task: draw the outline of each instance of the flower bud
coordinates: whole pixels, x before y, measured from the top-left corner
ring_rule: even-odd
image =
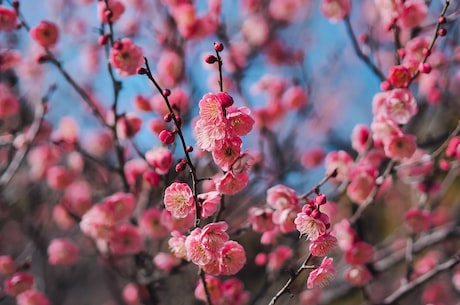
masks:
[[[159,135],[160,141],[164,144],[169,145],[167,144],[171,144],[174,142],[175,138],[174,134],[170,131],[165,129],[166,130],[162,130]]]
[[[205,57],[205,62],[209,64],[213,64],[213,63],[217,62],[217,57],[213,55],[209,55]]]
[[[167,97],[170,96],[171,92],[170,89],[164,89],[162,92],[163,96]]]
[[[217,52],[222,52],[224,48],[223,44],[220,42],[215,42],[214,45],[214,50]]]
[[[141,75],[145,75],[147,72],[147,70],[143,67],[138,67],[136,71],[137,74]]]
[[[225,92],[220,92],[215,95],[217,96],[220,103],[223,108],[226,108],[232,106],[234,102],[233,98],[227,93]]]

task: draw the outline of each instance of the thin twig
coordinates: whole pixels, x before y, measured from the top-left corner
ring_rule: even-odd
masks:
[[[368,56],[363,53],[360,47],[357,39],[351,24],[350,17],[348,14],[344,19],[347,32],[352,42],[354,50],[356,54],[374,73],[381,81],[387,80],[385,76],[379,68],[372,62]]]
[[[445,262],[434,267],[430,270],[414,280],[402,286],[395,291],[390,295],[384,299],[380,305],[387,305],[394,304],[403,297],[410,292],[419,286],[424,284],[437,275],[452,268],[460,263],[460,253],[457,253],[454,257],[450,259]]]
[[[269,304],[270,305],[274,305],[276,302],[283,294],[287,292],[289,288],[302,272],[307,269],[307,265],[309,261],[309,260],[314,256],[310,253],[306,258],[299,268],[296,271],[296,272],[292,274],[285,284],[274,296],[271,300]]]

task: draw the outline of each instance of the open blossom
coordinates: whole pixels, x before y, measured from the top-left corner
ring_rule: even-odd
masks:
[[[353,169],[350,175],[350,179],[351,181],[347,188],[347,194],[352,201],[358,204],[364,203],[377,186],[375,181],[377,174],[376,169],[362,165],[362,166],[358,166]]]
[[[368,126],[361,124],[357,124],[353,129],[351,137],[351,144],[353,148],[354,149],[359,153],[364,153],[370,146],[369,140],[370,136],[370,130]]]
[[[12,8],[8,8],[2,5],[0,5],[0,31],[11,31],[17,28],[17,15],[16,11]]]
[[[17,270],[17,266],[14,260],[8,255],[4,255],[0,256],[0,273],[4,275],[9,275],[13,273]]]
[[[409,69],[402,65],[397,65],[399,66],[392,66],[390,69],[388,79],[389,83],[393,86],[397,88],[407,88],[409,85],[411,81],[411,74],[409,70]]]
[[[171,235],[173,236],[168,240],[168,243],[169,249],[174,256],[181,259],[187,259],[187,249],[185,244],[186,242],[186,236],[177,231],[172,231]]]
[[[202,228],[199,236],[199,240],[204,247],[208,250],[215,253],[216,252],[223,247],[224,244],[229,238],[228,234],[225,232],[228,228],[228,224],[222,221],[221,222],[213,223],[208,224]]]
[[[192,231],[190,235],[188,235],[185,242],[185,246],[187,253],[187,259],[191,261],[195,264],[199,266],[209,264],[212,260],[217,258],[218,253],[212,252],[205,247],[200,240],[201,230],[200,228],[197,228]]]
[[[114,233],[109,242],[110,250],[112,254],[117,255],[134,254],[139,252],[143,249],[143,244],[142,237],[137,227],[130,224],[124,224],[114,229]]]
[[[409,158],[415,153],[417,149],[416,138],[414,135],[402,135],[390,138],[390,140],[384,145],[384,149],[386,156],[395,160],[400,161],[405,158]]]
[[[372,275],[365,265],[357,265],[353,266],[349,266],[347,270],[345,272],[345,280],[351,284],[355,286],[363,286],[367,284],[372,278]]]
[[[272,271],[276,271],[281,269],[286,262],[287,260],[291,258],[293,254],[293,250],[289,247],[285,245],[281,245],[277,247],[270,253],[269,252],[267,266],[268,270]]]
[[[315,214],[309,210],[307,205],[305,205],[300,213],[298,213],[296,218],[295,218],[294,222],[298,231],[303,235],[307,235],[309,240],[315,240],[322,235],[326,233],[326,231],[329,226],[329,217],[325,214],[315,209]]]
[[[33,39],[42,46],[46,48],[51,47],[55,45],[58,39],[59,35],[59,31],[57,26],[55,23],[48,21],[41,21],[38,25],[30,30],[30,34]]]
[[[384,115],[388,118],[394,121],[399,124],[407,124],[412,117],[418,112],[418,108],[417,103],[409,89],[396,89],[389,91],[385,102]]]
[[[155,238],[161,238],[165,236],[168,232],[167,228],[161,223],[161,210],[156,207],[151,207],[153,208],[146,209],[141,216],[139,220],[139,226],[141,233],[148,237]]]
[[[175,51],[169,50],[165,50],[161,55],[158,61],[157,67],[157,71],[160,79],[161,79],[165,86],[170,87],[175,87],[184,75],[184,61],[182,56]],[[176,89],[171,92],[177,91]]]
[[[206,274],[205,276],[205,280],[208,292],[209,292],[211,301],[214,304],[218,304],[222,297],[223,296],[222,283],[220,279],[216,277]],[[194,293],[197,299],[202,301],[207,302],[207,298],[203,284],[201,280],[197,281],[197,286]]]
[[[241,191],[246,187],[249,182],[249,176],[247,172],[243,172],[239,174],[235,174],[231,171],[230,171],[220,178],[216,180],[216,187],[219,192],[225,195],[233,195]]]
[[[272,187],[267,190],[267,204],[271,207],[279,210],[287,208],[296,207],[298,206],[299,200],[296,191],[282,184],[279,184]]]
[[[80,223],[80,228],[82,232],[86,235],[91,237],[95,239],[109,239],[114,233],[113,229],[115,226],[115,222],[112,213],[103,205],[98,204],[93,206],[84,214]]]
[[[53,239],[49,245],[47,250],[48,254],[48,262],[52,265],[73,265],[77,261],[79,253],[79,249],[75,243],[69,239],[65,238],[58,239]]]
[[[17,305],[50,305],[51,303],[47,296],[42,293],[38,291],[33,289],[30,289],[25,291],[18,295],[16,299],[17,303]]]
[[[4,284],[4,292],[9,295],[16,296],[21,293],[29,289],[31,289],[34,283],[34,276],[31,274],[23,272],[17,272],[5,279]]]
[[[428,12],[428,7],[424,0],[408,0],[403,2],[398,18],[398,22],[402,28],[408,29],[412,29],[418,26],[421,26]]]
[[[344,257],[346,262],[352,265],[361,265],[365,264],[369,262],[373,259],[374,254],[374,250],[372,246],[369,244],[365,242],[361,241],[357,241],[345,252],[345,256]]]
[[[220,144],[212,151],[212,155],[215,162],[222,170],[227,171],[231,168],[232,164],[237,160],[240,155],[242,144],[242,140],[238,137],[231,138],[227,138],[219,142]]]
[[[101,22],[105,23],[112,22],[116,22],[121,16],[124,12],[125,8],[124,4],[120,1],[116,0],[109,0],[108,2],[108,6],[106,6],[105,1],[100,1],[99,0],[97,9],[98,11],[98,16]]]
[[[125,77],[136,74],[136,69],[143,64],[143,54],[142,49],[133,43],[130,38],[124,38],[120,41],[116,42],[117,47],[111,48],[110,53],[110,61],[114,67],[121,76]]]
[[[269,231],[274,229],[275,225],[272,220],[273,212],[274,211],[269,208],[268,208],[251,207],[248,212],[248,219],[252,226],[252,229],[256,232],[264,232]]]
[[[225,275],[231,275],[235,274],[240,271],[246,262],[246,254],[243,246],[236,242],[231,240],[225,242],[220,251],[219,260],[219,266],[220,274]]]
[[[431,224],[431,216],[429,211],[417,209],[418,208],[412,208],[405,213],[404,218],[406,225],[414,232],[418,233],[426,231],[430,228]]]
[[[325,257],[319,267],[310,273],[307,282],[307,288],[312,289],[315,287],[319,287],[321,288],[327,286],[335,275],[336,272],[333,265],[333,258]]]
[[[278,225],[279,230],[283,233],[288,233],[296,230],[295,220],[300,210],[300,207],[294,206],[296,207],[290,207],[280,210],[278,210],[274,211],[273,216],[273,222],[277,225]]]
[[[130,193],[117,192],[117,193],[111,195],[105,198],[102,203],[104,206],[111,214],[113,221],[117,223],[125,221],[130,217],[134,209],[135,205],[135,200],[134,196]]]
[[[321,8],[321,13],[332,22],[337,22],[344,19],[350,12],[351,10],[351,0],[322,0],[320,10]]]
[[[13,115],[17,113],[20,105],[18,100],[14,94],[12,92],[9,87],[7,87],[4,83],[0,83],[0,119],[3,119]]]
[[[206,218],[212,215],[216,212],[219,205],[221,201],[221,195],[219,192],[215,191],[211,191],[206,193],[202,193],[198,195],[198,199],[201,205],[200,213],[202,218]]]
[[[328,254],[332,249],[336,247],[338,243],[337,238],[328,232],[328,233],[324,234],[320,236],[316,239],[311,241],[309,248],[310,251],[312,255],[317,256],[324,256]]]
[[[153,166],[158,174],[163,175],[167,173],[170,169],[172,165],[174,160],[172,152],[168,148],[163,146],[159,146],[150,150],[145,153],[145,157],[148,163]]]
[[[305,2],[301,0],[271,0],[269,7],[269,12],[272,18],[276,20],[288,22],[292,22],[301,9]]]
[[[180,263],[180,260],[176,257],[170,254],[164,252],[160,252],[154,257],[153,261],[156,267],[161,270],[168,271],[169,271],[175,267]]]
[[[348,180],[350,172],[353,162],[352,158],[346,151],[340,150],[338,151],[333,151],[327,154],[325,160],[325,165],[327,173],[329,174],[336,170],[337,174],[335,178],[338,181],[344,181]]]
[[[195,204],[192,192],[190,188],[187,183],[183,183],[173,182],[170,186],[166,188],[165,192],[164,199],[165,208],[170,211],[173,216],[179,218],[185,218],[189,214],[190,210],[195,208]]]

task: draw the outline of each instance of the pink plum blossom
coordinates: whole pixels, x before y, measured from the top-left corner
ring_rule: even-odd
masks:
[[[12,8],[8,8],[2,5],[0,5],[0,31],[3,31],[8,32],[13,30],[17,28],[17,15],[16,11]]]
[[[322,0],[321,3],[320,10],[321,8],[321,13],[332,22],[337,22],[342,20],[350,13],[351,9],[351,1],[349,0]]]
[[[167,235],[168,231],[166,227],[161,223],[161,210],[155,206],[151,208],[147,209],[143,212],[139,221],[139,226],[141,233],[148,237],[155,238],[161,238]]]
[[[141,251],[143,247],[142,237],[140,233],[138,228],[130,224],[123,224],[115,228],[114,233],[111,237],[109,243],[111,253],[115,255],[124,255],[135,254]]]
[[[246,263],[246,254],[243,246],[238,243],[234,241],[230,240],[231,241],[226,241],[222,247],[219,257],[219,264],[220,274],[225,275],[232,275],[238,273]]]
[[[14,296],[16,296],[25,291],[31,289],[34,283],[34,276],[31,274],[24,272],[17,272],[7,277],[4,281],[4,292],[9,295]]]
[[[307,282],[307,288],[312,289],[315,287],[319,287],[321,288],[327,286],[335,275],[335,269],[333,265],[333,258],[324,257],[324,258],[320,266],[316,269],[312,271],[309,275]]]
[[[372,275],[365,265],[355,265],[353,266],[349,266],[345,272],[345,280],[349,283],[353,285],[358,287],[366,285],[372,278]]]
[[[360,241],[353,243],[353,244],[345,253],[344,257],[346,262],[352,265],[362,265],[369,262],[373,259],[374,255],[374,251],[373,247],[369,244],[365,242],[361,241]]]
[[[51,305],[51,303],[47,296],[42,293],[38,291],[33,289],[30,289],[25,291],[18,295],[16,299],[17,303],[17,305]]]
[[[325,160],[325,165],[327,173],[329,174],[336,170],[337,174],[335,178],[338,181],[345,181],[349,179],[349,175],[353,162],[352,157],[346,152],[342,150],[334,151],[327,154]]]
[[[219,192],[215,191],[211,191],[206,193],[202,193],[197,196],[201,206],[200,211],[200,217],[205,218],[206,218],[212,215],[216,212],[219,205],[221,201],[221,195]]]
[[[165,175],[170,169],[173,163],[173,155],[171,151],[166,147],[162,146],[157,147],[150,150],[145,153],[145,158],[148,163],[155,168],[156,172],[161,175]]]
[[[317,238],[317,239],[311,241],[310,244],[309,249],[312,255],[317,256],[324,256],[326,255],[333,249],[337,246],[338,242],[336,237],[329,233],[325,233]]]
[[[185,183],[174,182],[169,186],[165,189],[164,200],[165,207],[174,217],[181,218],[186,218],[190,211],[195,208],[195,204],[192,192],[189,186]]]
[[[273,271],[277,271],[281,269],[288,259],[292,257],[293,253],[292,249],[289,247],[285,245],[281,245],[277,247],[270,253],[269,252],[267,266],[268,270]]]
[[[8,275],[12,274],[17,270],[17,266],[14,260],[8,255],[1,255],[0,258],[0,273],[4,275]]]
[[[130,38],[123,38],[118,43],[118,48],[113,47],[110,51],[110,61],[114,67],[121,76],[126,77],[136,74],[136,69],[143,64],[143,56],[142,49],[133,43]],[[100,4],[104,2],[99,2]]]
[[[50,243],[47,250],[48,254],[48,262],[52,265],[73,265],[78,260],[79,252],[78,246],[74,242],[67,238],[61,238],[59,239],[53,239]]]
[[[46,48],[51,47],[55,45],[58,39],[59,35],[59,31],[57,26],[55,23],[48,21],[41,21],[38,25],[30,30],[30,34],[33,39],[42,46]]]
[[[104,23],[112,22],[112,23],[117,21],[125,11],[125,7],[123,3],[121,1],[115,0],[110,0],[108,1],[108,5],[107,7],[104,1],[102,1],[98,2],[98,8],[97,6],[99,20]]]

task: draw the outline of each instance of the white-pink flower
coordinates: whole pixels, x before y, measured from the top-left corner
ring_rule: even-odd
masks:
[[[333,258],[325,257],[319,267],[310,273],[307,282],[307,288],[312,289],[315,287],[319,287],[321,288],[327,286],[335,275],[335,269],[333,265]]]
[[[179,218],[186,218],[192,209],[195,209],[195,204],[192,192],[188,184],[184,183],[175,182],[165,189],[164,201],[165,207],[174,217]]]

